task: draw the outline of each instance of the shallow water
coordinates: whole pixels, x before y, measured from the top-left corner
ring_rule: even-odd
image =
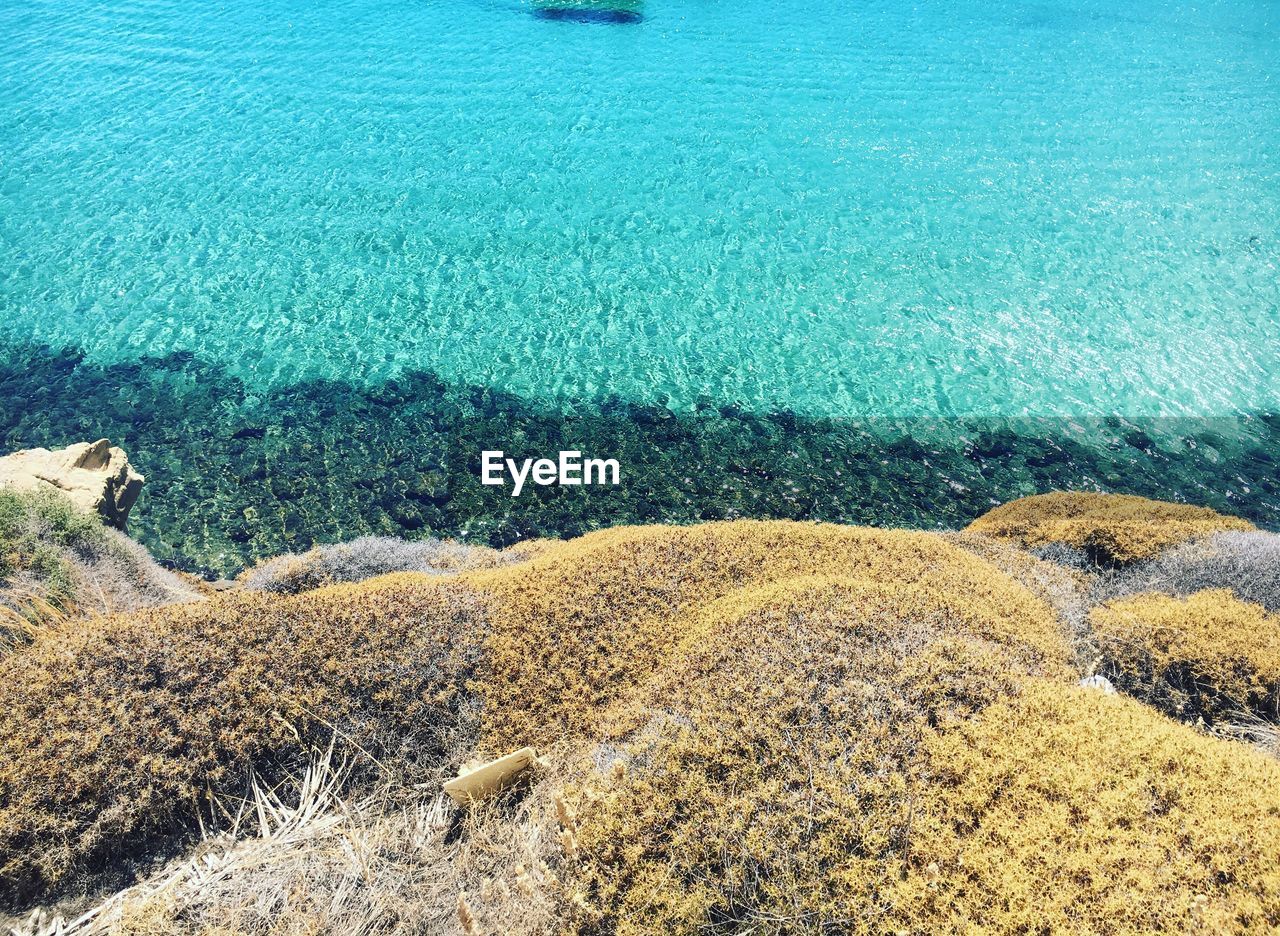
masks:
[[[1280,255],[1280,9],[1262,0],[1161,5],[1085,0],[842,4],[816,1],[502,0],[263,0],[194,4],[157,0],[8,0],[0,11],[0,450],[107,436],[126,447],[149,481],[131,528],[158,556],[183,567],[227,575],[255,558],[367,533],[454,535],[498,544],[621,523],[774,516],[931,527],[960,525],[1002,500],[1052,488],[1112,489],[1197,502],[1280,526]],[[518,499],[477,482],[479,451],[488,447],[531,458],[574,447],[624,463],[620,489],[538,489]]]
[[[536,536],[574,536],[605,525],[743,518],[790,518],[921,528],[958,528],[999,503],[1039,491],[1108,489],[1202,504],[1280,529],[1280,417],[1227,419],[973,419],[857,420],[754,413],[738,407],[703,405],[688,413],[616,400],[566,411],[483,387],[452,384],[424,372],[371,386],[316,379],[263,392],[187,354],[100,366],[69,353],[37,348],[0,348],[0,451],[27,445],[57,446],[103,435],[123,444],[148,481],[129,528],[157,557],[186,569],[232,575],[248,561],[371,533],[416,537],[436,533],[500,546]],[[493,447],[522,459],[572,449],[622,462],[620,487],[527,487],[521,497],[480,484],[480,451]]]
[[[0,338],[82,348],[100,365],[187,350],[260,389],[322,376],[372,386],[408,369],[553,402],[614,395],[688,410],[698,398],[812,415],[1222,414],[1275,409],[1280,392],[1280,9],[1264,0],[1161,4],[1088,0],[844,4],[814,0],[645,0],[637,22],[602,23],[543,16],[514,0],[382,0],[179,3],[168,0],[8,0],[0,9]]]

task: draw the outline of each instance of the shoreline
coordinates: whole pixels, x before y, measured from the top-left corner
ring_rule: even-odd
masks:
[[[1247,518],[1262,528],[1280,528],[1280,416],[1211,419],[845,420],[785,413],[762,414],[708,402],[692,413],[614,400],[562,411],[484,387],[450,384],[429,373],[413,373],[374,387],[315,380],[259,395],[215,366],[184,353],[103,367],[73,350],[9,345],[0,366],[0,448],[59,447],[84,438],[110,438],[135,456],[149,486],[134,514],[132,533],[165,565],[213,578],[232,576],[258,559],[366,535],[439,536],[500,547],[537,537],[571,538],[605,526],[746,518],[799,519],[925,529],[958,528],[1003,501],[1054,489],[1101,490],[1197,503]],[[624,467],[623,484],[602,489],[540,487],[517,498],[481,483],[481,452],[501,448],[521,458],[573,448],[617,459]]]

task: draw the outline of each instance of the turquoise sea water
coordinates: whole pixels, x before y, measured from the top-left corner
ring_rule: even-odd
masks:
[[[698,398],[812,415],[1223,414],[1275,409],[1280,399],[1280,8],[1271,0],[1157,4],[1104,0],[891,2],[644,0],[639,23],[603,25],[545,19],[517,0],[220,0],[6,0],[0,14],[0,338],[81,349],[98,365],[187,350],[261,390],[319,376],[371,386],[410,369],[546,401],[587,400],[609,394],[686,409]]]
[[[518,0],[8,0],[0,6],[0,450],[108,437],[128,450],[149,481],[130,528],[161,558],[209,574],[231,574],[252,559],[368,533],[456,536],[499,544],[620,523],[762,516],[955,528],[1004,499],[1056,488],[1118,490],[1209,505],[1280,526],[1280,9],[1273,0],[1157,4],[1095,0],[886,2],[624,0],[630,22],[593,22]],[[538,489],[519,498],[478,483],[480,450],[533,458],[571,447],[624,463],[620,489]]]

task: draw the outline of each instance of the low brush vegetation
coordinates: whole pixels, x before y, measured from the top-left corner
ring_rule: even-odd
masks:
[[[702,609],[703,638],[685,642],[684,651],[619,717],[634,730],[618,745],[616,774],[579,792],[572,829],[580,874],[575,919],[581,929],[625,933],[695,933],[713,923],[722,929],[752,931],[786,922],[818,932],[835,927],[874,933],[903,920],[892,904],[893,881],[923,871],[914,811],[921,785],[930,782],[921,747],[932,734],[949,729],[1018,689],[1021,676],[1063,670],[1063,646],[1041,630],[1041,619],[994,613],[946,586],[907,586],[870,580],[797,578],[736,593]]]
[[[1280,923],[1280,796],[1276,761],[1232,742],[1205,738],[1135,702],[1057,683],[971,667],[992,658],[976,647],[960,653],[939,646],[913,667],[880,655],[881,677],[868,685],[829,665],[819,672],[837,677],[832,688],[796,698],[713,689],[714,711],[695,709],[696,722],[666,721],[614,777],[586,787],[573,820],[578,888],[571,898],[572,931],[638,934],[720,932],[853,933],[1272,933]],[[929,686],[928,676],[973,685],[976,694],[954,700]]]
[[[1263,606],[1240,601],[1230,590],[1223,589],[1199,591],[1184,599],[1154,592],[1120,599],[1098,607],[1091,614],[1093,629],[1104,660],[1122,685],[1138,696],[1174,714],[1213,721],[1249,713],[1271,720],[1280,719],[1280,615],[1269,613]]]
[[[1252,523],[1202,507],[1155,501],[1136,496],[1085,492],[1056,492],[1014,500],[989,512],[969,525],[969,531],[1012,541],[1025,548],[1062,544],[1081,549],[1101,564],[1122,564],[1154,557],[1167,548],[1219,532],[1253,530]]]
[[[980,716],[929,737],[922,760],[934,774],[915,807],[921,821],[915,847],[926,872],[905,880],[898,891],[912,933],[952,932],[1145,934],[1150,933],[1275,933],[1280,921],[1280,811],[1280,763],[1246,746],[1203,736],[1130,699],[1033,679],[1021,691],[988,707]]]
[[[283,555],[258,564],[240,576],[240,582],[245,589],[286,594],[293,594],[333,584],[356,582],[395,572],[447,573],[497,565],[503,561],[503,554],[490,548],[437,540],[406,541],[390,537],[365,536],[344,544],[318,546],[304,553]]]
[[[259,589],[48,629],[0,661],[0,901],[16,912],[64,895],[141,882],[101,902],[69,930],[33,918],[21,932],[195,936],[219,934],[669,934],[1274,933],[1280,928],[1280,762],[1253,746],[1198,731],[1191,715],[1245,705],[1258,719],[1274,718],[1280,640],[1272,614],[1225,591],[1118,596],[1105,590],[1116,570],[1065,568],[1026,551],[1052,541],[1085,550],[1136,573],[1195,545],[1243,535],[1232,517],[1135,498],[1049,496],[1002,507],[961,535],[879,530],[811,523],[741,521],[686,527],[626,527],[494,553],[441,544],[372,543],[319,550],[255,570]],[[440,784],[460,763],[535,744],[543,763],[520,784],[493,800],[457,812],[440,797]],[[1136,700],[1078,686],[1095,662]],[[147,864],[198,837],[200,816],[207,826],[202,847],[155,873]],[[1266,549],[1255,543],[1229,553],[1264,574]],[[352,769],[315,772],[341,756]]]
[[[468,588],[414,579],[380,581],[376,587],[341,586],[292,598],[247,594],[105,618],[88,627],[59,627],[38,635],[30,646],[0,659],[0,899],[19,906],[43,893],[78,892],[133,867],[131,857],[155,851],[191,832],[191,823],[212,808],[211,796],[244,796],[252,769],[270,778],[285,774],[335,734],[382,766],[413,782],[439,776],[470,743],[475,714],[465,688],[480,655],[485,611]]]
[[[1228,589],[1242,601],[1260,605],[1273,613],[1280,613],[1280,535],[1262,531],[1221,533],[1171,549],[1151,560],[1112,572],[1096,585],[1094,598],[1100,601],[1145,592],[1156,592],[1185,597],[1203,590]]]
[[[548,548],[529,562],[506,569],[475,573],[465,579],[491,595],[495,610],[489,663],[491,675],[483,689],[487,707],[485,739],[494,751],[524,743],[543,743],[602,724],[607,708],[664,669],[679,664],[681,652],[701,641],[718,639],[715,617],[701,613],[708,604],[757,586],[808,576],[837,574],[853,580],[933,589],[960,594],[1010,629],[1017,627],[1044,655],[1065,658],[1066,650],[1051,608],[987,562],[933,534],[802,523],[741,521],[688,527],[634,527],[604,531]]]
[[[103,526],[95,517],[80,510],[69,500],[51,491],[21,492],[0,488],[0,586],[10,589],[24,582],[31,593],[42,593],[53,604],[70,603],[75,597],[74,573],[67,559],[67,554],[93,555],[105,548],[107,539]]]
[[[28,640],[41,626],[80,614],[135,610],[146,607],[200,599],[199,590],[158,566],[144,549],[117,530],[105,527],[97,516],[84,511],[54,491],[16,491],[0,487],[0,653],[7,646]]]

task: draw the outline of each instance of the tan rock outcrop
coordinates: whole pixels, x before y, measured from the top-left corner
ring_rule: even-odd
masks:
[[[136,501],[145,479],[132,468],[124,451],[118,447],[111,447],[106,438],[90,443],[78,443],[56,451],[39,448],[20,451],[0,458],[0,486],[20,490],[53,489],[61,492],[84,509],[97,512],[110,525],[123,529],[130,510]]]

